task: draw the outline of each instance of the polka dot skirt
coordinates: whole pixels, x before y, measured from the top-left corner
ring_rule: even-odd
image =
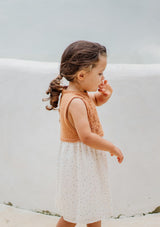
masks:
[[[63,217],[67,221],[74,223],[79,223],[83,224],[92,223],[101,220],[106,220],[112,216],[113,212],[111,195],[109,187],[107,153],[106,151],[98,150],[92,148],[79,141],[74,143],[68,142],[60,141],[60,146],[59,151],[57,156],[56,169],[56,188],[55,205],[56,213]]]

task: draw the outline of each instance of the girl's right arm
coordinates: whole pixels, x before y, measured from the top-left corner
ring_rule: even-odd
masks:
[[[118,161],[120,164],[123,160],[123,155],[120,149],[114,145],[110,142],[106,140],[97,134],[91,132],[86,107],[84,103],[81,99],[77,98],[74,98],[71,102],[69,106],[68,110],[72,117],[74,124],[80,139],[83,143],[93,148],[110,152],[111,155],[113,155],[117,156]]]

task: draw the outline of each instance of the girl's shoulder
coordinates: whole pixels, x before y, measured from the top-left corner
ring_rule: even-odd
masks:
[[[87,101],[90,102],[90,95],[89,97],[88,93],[76,91],[64,90],[62,92],[61,99],[60,103],[63,103],[65,105],[69,103],[71,103],[69,102],[73,100],[71,99],[77,98],[82,99],[87,102]]]

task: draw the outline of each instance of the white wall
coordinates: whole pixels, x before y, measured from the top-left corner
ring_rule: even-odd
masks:
[[[55,164],[59,143],[59,136],[60,132],[58,111],[48,111],[44,108],[49,102],[41,102],[42,98],[47,97],[45,93],[51,80],[58,75],[59,63],[38,62],[10,59],[0,59],[0,157],[0,203],[11,201],[16,206],[28,209],[40,209],[54,211],[55,185],[56,177],[55,173],[56,169]],[[113,89],[113,94],[110,100],[104,105],[97,108],[99,115],[105,134],[104,138],[112,142],[120,148],[124,154],[124,160],[120,165],[117,161],[116,157],[112,157],[108,154],[109,162],[110,180],[112,192],[112,197],[115,216],[120,214],[131,215],[152,211],[155,207],[160,205],[159,196],[160,183],[159,179],[160,167],[160,154],[159,150],[160,144],[159,136],[160,128],[159,118],[160,114],[159,100],[160,96],[160,64],[142,65],[109,64],[106,69],[105,75]]]

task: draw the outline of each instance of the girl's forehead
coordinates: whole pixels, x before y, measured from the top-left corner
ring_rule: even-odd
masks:
[[[107,57],[103,57],[103,59],[101,58],[97,64],[97,67],[95,67],[99,70],[104,70],[106,66],[107,63],[106,58]]]

